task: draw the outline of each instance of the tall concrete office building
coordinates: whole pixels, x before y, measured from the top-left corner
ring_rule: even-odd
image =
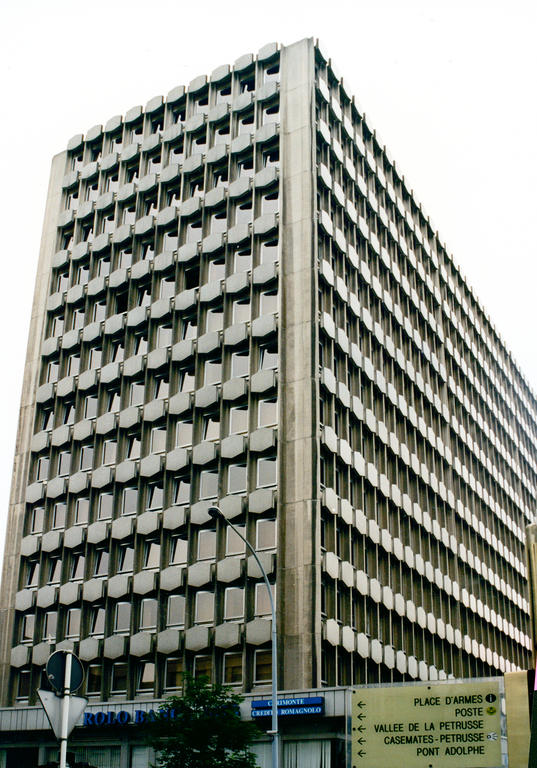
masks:
[[[269,600],[259,571],[238,537],[206,512],[215,502],[258,550],[274,587],[278,611],[281,688],[299,690],[367,683],[494,675],[528,666],[531,655],[524,541],[525,524],[534,521],[537,477],[537,403],[529,386],[390,156],[324,52],[311,38],[287,47],[270,45],[217,70],[75,137],[53,161],[27,357],[0,599],[1,705],[33,704],[44,664],[53,648],[73,648],[87,666],[86,694],[93,702],[163,697],[179,689],[184,672],[203,673],[247,692],[266,690],[271,677]]]

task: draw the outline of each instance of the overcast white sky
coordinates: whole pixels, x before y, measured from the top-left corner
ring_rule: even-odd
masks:
[[[537,345],[535,341],[535,287],[537,279],[535,224],[537,167],[537,101],[535,97],[537,4],[531,0],[333,0],[305,2],[277,1],[94,0],[89,4],[70,0],[4,0],[0,7],[2,87],[0,133],[3,172],[0,187],[0,229],[2,261],[0,312],[3,369],[0,379],[0,553],[7,512],[21,386],[33,290],[51,157],[64,148],[70,137],[169,90],[274,40],[286,45],[306,36],[318,36],[411,186],[537,392]]]

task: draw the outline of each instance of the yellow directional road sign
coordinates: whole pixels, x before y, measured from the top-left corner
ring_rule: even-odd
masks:
[[[353,692],[352,713],[352,768],[461,768],[498,768],[502,765],[500,729],[500,695],[498,681],[493,682],[437,683],[359,689]]]

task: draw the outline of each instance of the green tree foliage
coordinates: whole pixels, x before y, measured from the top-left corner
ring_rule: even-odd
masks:
[[[186,678],[182,697],[170,697],[159,708],[157,720],[152,725],[148,734],[150,743],[157,752],[157,763],[160,768],[256,768],[257,764],[250,747],[258,731],[255,724],[241,720],[239,708],[242,698],[224,686],[210,684],[206,678]]]

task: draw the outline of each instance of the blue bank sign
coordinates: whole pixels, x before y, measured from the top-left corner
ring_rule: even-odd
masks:
[[[308,697],[306,698],[299,697],[293,698],[278,699],[278,716],[301,716],[324,715],[324,697]],[[272,700],[255,700],[251,702],[251,718],[268,717],[272,716]]]

